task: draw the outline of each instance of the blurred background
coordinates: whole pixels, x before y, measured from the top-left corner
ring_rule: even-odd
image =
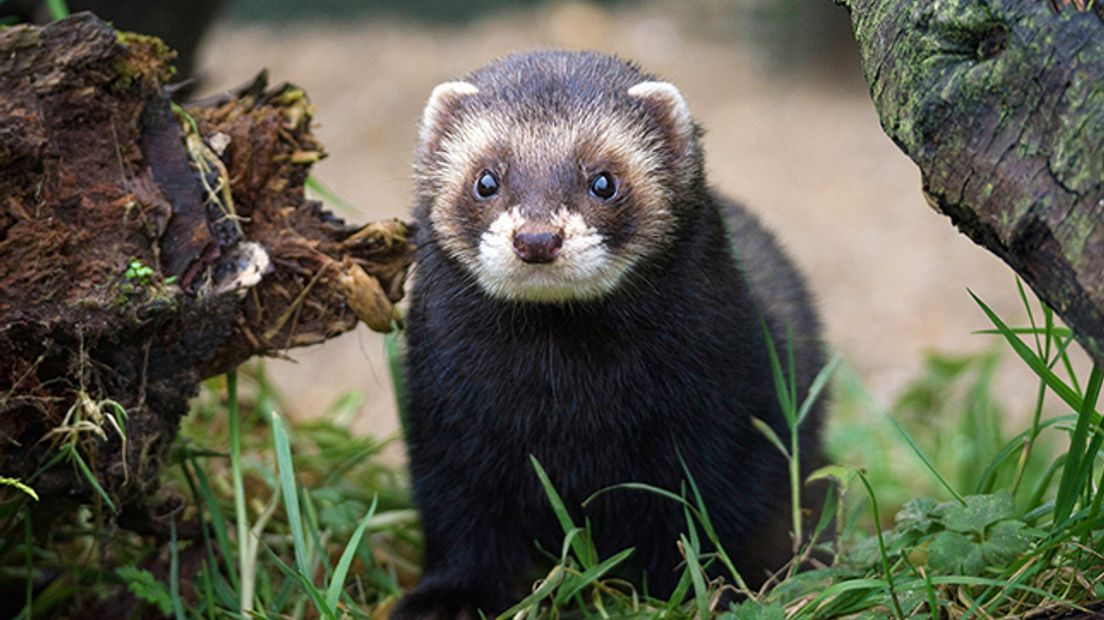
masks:
[[[411,156],[420,110],[432,87],[510,52],[545,47],[603,50],[629,58],[678,85],[703,127],[709,179],[718,190],[746,204],[773,229],[804,271],[822,311],[828,345],[843,354],[850,388],[837,389],[838,409],[860,392],[867,412],[895,409],[917,383],[948,360],[997,348],[993,336],[971,334],[990,325],[966,292],[971,289],[1009,321],[1023,324],[1025,315],[1010,269],[958,233],[921,198],[919,172],[883,133],[863,82],[846,12],[829,0],[686,0],[682,2],[489,0],[458,2],[447,0],[179,0],[175,2],[71,0],[72,11],[91,4],[120,27],[158,34],[184,52],[180,72],[198,77],[191,95],[201,96],[239,85],[267,67],[273,82],[290,81],[306,89],[316,107],[316,132],[330,156],[315,167],[315,176],[352,207],[330,206],[348,221],[408,216],[411,205]],[[356,429],[385,437],[396,433],[398,425],[381,336],[363,328],[322,345],[290,352],[295,361],[271,360],[266,364],[273,384],[284,395],[292,417],[317,415],[342,396],[361,402]],[[992,367],[993,406],[1021,421],[1031,414],[1037,382],[1007,355]],[[34,19],[42,3],[31,0],[9,0],[0,9]],[[387,457],[400,462],[402,449],[394,442]]]

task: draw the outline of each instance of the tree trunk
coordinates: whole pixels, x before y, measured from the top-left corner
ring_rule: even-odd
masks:
[[[399,220],[349,227],[303,195],[310,165],[324,154],[309,130],[312,109],[303,91],[288,85],[268,89],[263,75],[240,91],[181,109],[172,107],[163,89],[172,53],[157,39],[118,32],[88,13],[43,27],[23,26],[0,30],[0,474],[21,479],[38,491],[40,514],[57,515],[76,504],[94,501],[114,512],[146,506],[152,496],[180,420],[201,379],[227,371],[253,355],[278,354],[290,347],[317,343],[353,328],[359,317],[377,330],[389,330],[413,251],[409,228]],[[121,414],[115,402],[126,411],[125,429],[115,427]],[[0,505],[16,491],[0,487]],[[97,490],[81,461],[94,473]]]
[[[965,234],[1003,259],[1067,322],[1096,363],[1104,366],[1104,6],[1098,1],[1087,11],[1050,0],[836,0],[849,8],[871,93],[885,131],[921,168],[924,190],[933,208],[946,215]]]

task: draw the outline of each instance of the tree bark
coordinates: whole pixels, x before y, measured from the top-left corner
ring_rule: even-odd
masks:
[[[849,8],[871,93],[885,131],[921,168],[925,195],[936,210],[950,217],[959,230],[1006,262],[1067,322],[1096,363],[1104,366],[1104,7],[1098,0],[1086,11],[1052,0],[836,0]]]
[[[201,379],[229,370],[253,355],[280,355],[286,348],[317,343],[353,328],[359,318],[378,330],[390,330],[413,250],[410,229],[399,220],[349,227],[303,195],[310,167],[324,152],[309,130],[313,109],[303,91],[289,84],[269,89],[263,74],[241,90],[184,108],[173,108],[162,87],[172,54],[158,39],[118,32],[88,13],[42,27],[18,26],[0,32],[0,475],[22,479],[39,493],[38,513],[53,516],[91,500],[117,512],[141,513],[153,496],[181,417]],[[125,430],[111,423],[119,414],[114,402],[126,410]],[[103,492],[98,491],[76,461],[87,463]],[[0,486],[0,505],[11,501],[16,491]]]

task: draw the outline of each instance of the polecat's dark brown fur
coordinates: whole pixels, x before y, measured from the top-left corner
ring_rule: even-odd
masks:
[[[407,331],[407,440],[416,502],[422,516],[427,556],[422,582],[396,607],[395,619],[494,615],[515,601],[543,557],[537,547],[558,552],[564,536],[528,459],[532,453],[544,467],[579,524],[588,519],[602,555],[635,547],[622,572],[658,596],[670,594],[679,576],[678,534],[686,529],[682,506],[652,493],[629,491],[610,492],[581,507],[583,500],[610,485],[635,480],[678,492],[686,478],[680,456],[699,487],[719,537],[745,579],[755,584],[789,558],[789,488],[786,462],[750,422],[756,416],[785,436],[762,327],[765,320],[781,352],[790,331],[801,395],[822,363],[817,319],[800,277],[772,238],[746,211],[716,196],[706,185],[698,131],[678,90],[620,59],[593,53],[541,52],[509,56],[434,90],[423,117],[416,167],[420,247]],[[819,465],[818,410],[802,426],[803,465]]]

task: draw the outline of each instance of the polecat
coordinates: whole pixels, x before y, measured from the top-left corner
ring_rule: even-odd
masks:
[[[745,579],[755,584],[790,558],[790,496],[786,461],[750,423],[755,415],[782,436],[788,433],[776,395],[763,329],[765,320],[780,352],[791,342],[802,395],[822,362],[816,315],[799,275],[773,239],[747,211],[715,195],[706,185],[698,129],[678,89],[613,56],[553,51],[512,55],[435,88],[423,113],[415,167],[420,246],[408,322],[406,434],[415,501],[421,514],[427,552],[422,580],[395,609],[393,618],[491,617],[517,600],[531,569],[561,547],[563,534],[529,460],[531,453],[541,463],[578,523],[588,518],[597,548],[604,555],[635,547],[623,571],[652,594],[668,595],[677,583],[681,558],[676,542],[687,527],[682,507],[669,499],[641,491],[610,492],[581,507],[591,494],[615,484],[635,480],[678,492],[686,477],[680,456],[699,488],[719,537]],[[802,426],[803,464],[820,462],[817,412]]]

